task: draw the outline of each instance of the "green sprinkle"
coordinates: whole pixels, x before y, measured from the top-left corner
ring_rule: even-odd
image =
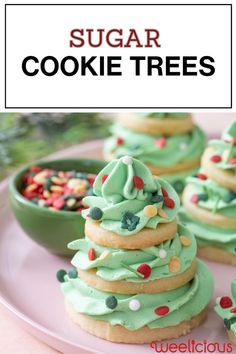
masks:
[[[64,276],[68,273],[63,269],[61,269],[57,271],[56,276],[57,280],[62,283],[64,282]]]
[[[108,296],[105,301],[106,306],[111,309],[113,309],[117,307],[118,302],[115,296]]]

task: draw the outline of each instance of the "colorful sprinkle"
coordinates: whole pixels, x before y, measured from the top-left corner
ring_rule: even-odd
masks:
[[[64,278],[67,273],[64,269],[61,269],[57,271],[56,276],[57,280],[62,283],[64,282]]]
[[[181,267],[180,262],[180,261],[179,257],[175,256],[171,257],[171,259],[169,265],[169,271],[173,273],[179,272]]]
[[[236,157],[233,158],[229,160],[229,164],[235,165],[236,163]]]
[[[199,198],[197,194],[193,194],[190,199],[191,202],[195,204],[197,204],[199,200]]]
[[[105,301],[106,306],[111,309],[115,309],[117,306],[118,302],[115,296],[108,296]]]
[[[162,195],[154,194],[151,199],[151,202],[156,203],[162,202],[164,199],[164,197]]]
[[[63,208],[65,204],[64,200],[60,199],[57,199],[53,201],[52,205],[55,209],[59,210]]]
[[[207,180],[207,176],[205,174],[201,173],[197,173],[196,177],[202,180]]]
[[[201,193],[199,194],[198,195],[198,200],[201,201],[207,201],[209,198],[207,193]]]
[[[147,205],[143,210],[144,216],[148,217],[152,217],[156,216],[158,212],[158,208],[153,205]]]
[[[167,191],[162,187],[161,186],[161,190],[164,198],[169,196]]]
[[[180,238],[180,241],[182,245],[186,247],[191,245],[191,240],[187,237],[183,235],[182,235],[178,238]]]
[[[143,189],[144,185],[144,181],[138,176],[134,176],[133,179],[134,184],[136,188],[140,190]]]
[[[221,297],[219,305],[223,308],[228,308],[232,306],[233,304],[233,303],[230,297],[226,296],[222,296],[224,297]]]
[[[236,307],[235,307],[231,309],[230,312],[232,313],[236,313]]]
[[[142,274],[143,274],[144,278],[148,278],[150,275],[152,270],[150,266],[147,264],[144,263],[140,265],[137,269],[138,272]]]
[[[161,259],[165,259],[167,255],[167,251],[164,249],[160,249],[158,253],[158,254]]]
[[[91,262],[92,261],[96,258],[96,256],[94,248],[90,248],[88,252],[88,258]]]
[[[122,158],[122,162],[127,165],[129,165],[133,163],[133,160],[131,156],[125,156]]]
[[[168,197],[164,197],[164,205],[169,208],[173,209],[175,207],[175,203],[174,200]]]
[[[163,209],[159,208],[158,213],[159,216],[165,219],[168,219],[169,216],[168,215]]]
[[[169,307],[167,306],[161,306],[159,307],[158,307],[154,310],[157,315],[159,316],[163,316],[169,313]]]
[[[217,163],[221,162],[222,159],[220,155],[215,155],[211,156],[210,160],[215,163]]]
[[[137,299],[132,299],[129,303],[129,309],[132,311],[138,311],[140,309],[141,305],[139,300]]]
[[[96,207],[91,207],[89,211],[91,219],[96,220],[101,220],[102,216],[103,216],[103,212],[100,208]]]
[[[122,145],[123,143],[123,139],[121,137],[117,137],[116,142],[117,145]]]
[[[167,144],[167,139],[163,137],[155,141],[155,145],[160,148],[164,148]]]
[[[121,228],[124,229],[129,229],[127,230],[131,231],[135,230],[138,224],[139,224],[140,218],[133,213],[131,212],[125,212],[122,217],[121,220]]]
[[[70,278],[74,279],[77,278],[78,274],[76,269],[74,268],[73,268],[69,270],[68,273],[69,278]]]
[[[104,183],[108,177],[108,174],[105,174],[101,176],[101,183],[104,184]]]
[[[181,193],[183,191],[184,187],[184,182],[181,181],[181,180],[177,180],[173,182],[173,185],[174,189],[178,192],[176,193]]]

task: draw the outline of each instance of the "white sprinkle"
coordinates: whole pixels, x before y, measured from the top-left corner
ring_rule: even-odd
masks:
[[[38,206],[40,207],[44,207],[46,204],[46,202],[42,199],[38,201]]]
[[[129,302],[129,306],[130,310],[135,311],[139,310],[141,306],[140,301],[136,299],[134,299]]]
[[[216,305],[219,305],[220,303],[221,297],[217,297],[216,300]]]
[[[128,156],[124,156],[122,159],[122,162],[127,165],[134,163],[133,162],[132,157],[127,155]]]
[[[159,252],[159,257],[162,259],[166,258],[167,254],[166,250],[164,249],[160,249]]]
[[[180,143],[179,148],[182,150],[186,150],[187,148],[187,144],[183,142],[184,143]]]

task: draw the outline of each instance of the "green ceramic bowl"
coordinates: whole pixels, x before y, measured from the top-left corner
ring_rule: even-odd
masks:
[[[29,237],[52,252],[59,255],[68,256],[73,253],[67,249],[67,244],[71,241],[79,238],[84,237],[84,220],[81,215],[75,212],[65,211],[55,211],[44,208],[41,208],[29,201],[20,194],[22,183],[22,175],[29,169],[30,165],[27,165],[19,171],[14,174],[9,183],[10,201],[15,216],[19,224]],[[33,165],[38,165],[44,168],[48,168],[65,171],[76,170],[79,172],[84,172],[97,174],[105,165],[105,162],[88,159],[61,159],[63,160],[43,161],[34,162]]]

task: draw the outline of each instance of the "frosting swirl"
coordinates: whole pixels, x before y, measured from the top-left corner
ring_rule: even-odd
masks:
[[[104,152],[110,154],[116,158],[127,154],[136,158],[145,163],[155,166],[159,166],[163,167],[175,165],[187,160],[197,159],[202,153],[204,149],[206,141],[206,138],[203,132],[199,127],[195,127],[192,132],[174,135],[168,137],[154,136],[132,131],[116,124],[111,129],[113,136],[105,141]],[[164,139],[162,144],[165,146],[160,146],[160,139]]]
[[[236,174],[236,121],[233,121],[225,130],[222,134],[221,140],[212,140],[209,142],[209,146],[213,148],[214,152],[217,156],[220,156],[220,161],[217,162],[217,167],[226,170],[233,170]]]
[[[110,281],[126,280],[136,282],[144,282],[173,276],[173,272],[169,271],[169,264],[172,257],[179,257],[180,261],[181,267],[175,274],[181,273],[185,271],[190,267],[192,262],[196,255],[196,242],[192,233],[187,230],[184,226],[180,225],[178,227],[178,232],[172,239],[154,247],[131,251],[130,250],[109,248],[100,246],[91,241],[87,238],[74,241],[69,244],[68,248],[78,251],[73,258],[71,263],[75,267],[83,270],[96,269],[96,274],[103,279]],[[125,267],[128,266],[135,271],[141,263],[147,264],[151,267],[152,271],[151,275],[146,279],[140,278],[137,273],[135,273]],[[88,257],[88,253],[90,248],[94,249],[97,257],[91,261]],[[181,235],[187,236],[189,243],[188,247],[183,246],[180,239]],[[110,255],[104,259],[99,258],[102,253],[108,250]]]
[[[189,320],[194,316],[200,313],[209,303],[213,288],[213,280],[211,275],[207,268],[202,262],[198,261],[198,269],[194,279],[192,281],[177,289],[156,294],[139,294],[135,295],[109,294],[90,287],[83,282],[79,278],[73,279],[65,275],[65,281],[61,287],[66,299],[73,307],[76,312],[82,313],[92,317],[93,319],[106,321],[113,325],[121,325],[128,329],[133,330],[140,328],[146,325],[150,328],[164,328],[172,325],[176,325],[185,320]],[[115,308],[109,308],[106,304],[108,296],[116,298],[116,304]],[[139,308],[135,310],[132,304],[134,300],[139,303]],[[165,314],[158,311],[165,308]]]
[[[155,229],[159,223],[167,223],[174,220],[178,211],[180,203],[178,196],[174,190],[168,183],[161,179],[153,176],[147,167],[141,162],[129,156],[125,156],[117,160],[112,160],[97,176],[93,188],[95,196],[88,196],[83,199],[84,204],[90,207],[81,213],[84,218],[93,218],[94,208],[99,212],[100,227],[112,231],[120,235],[126,236],[135,234],[144,228],[148,228]],[[150,207],[154,213],[148,213],[146,207]]]

